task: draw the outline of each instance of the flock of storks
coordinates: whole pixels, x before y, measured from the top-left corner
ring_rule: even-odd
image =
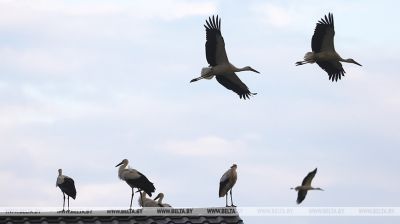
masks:
[[[210,66],[206,67],[201,70],[201,76],[193,79],[189,82],[194,82],[203,79],[211,79],[215,76],[219,83],[228,89],[238,94],[240,98],[247,99],[251,96],[258,93],[252,93],[248,88],[238,77],[234,72],[249,71],[260,73],[249,66],[238,68],[231,64],[229,61],[226,53],[224,40],[221,33],[221,19],[213,16],[209,18],[205,25],[206,31],[206,57]],[[312,51],[305,54],[303,61],[296,62],[296,66],[308,63],[317,63],[321,68],[327,72],[330,80],[337,81],[341,79],[345,72],[340,62],[354,63],[360,66],[362,65],[350,58],[348,59],[344,59],[335,51],[334,44],[334,24],[333,15],[330,13],[317,23],[312,40]]]
[[[206,20],[206,29],[206,57],[210,66],[206,67],[201,70],[201,76],[193,79],[189,82],[194,82],[203,79],[212,79],[214,76],[220,84],[238,94],[240,98],[247,99],[251,96],[256,94],[249,91],[248,87],[239,79],[235,72],[246,71],[259,72],[249,66],[238,68],[230,63],[226,53],[224,40],[221,34],[221,19],[213,16]],[[345,72],[340,62],[347,62],[362,66],[353,59],[344,59],[334,50],[334,24],[333,15],[330,13],[317,22],[312,41],[312,52],[307,52],[304,57],[303,61],[295,62],[296,66],[308,63],[317,63],[322,69],[326,71],[331,81],[339,81]],[[132,209],[132,203],[134,195],[134,187],[140,194],[139,205],[143,207],[172,207],[162,202],[164,194],[160,193],[153,199],[145,197],[149,194],[150,198],[155,191],[154,184],[144,175],[135,169],[129,168],[127,159],[125,159],[115,167],[119,166],[118,175],[120,179],[125,181],[131,188],[131,192],[130,209]],[[228,208],[228,193],[230,193],[231,201],[231,206],[234,207],[232,196],[232,189],[236,182],[237,178],[237,165],[233,164],[230,169],[226,171],[220,179],[219,190],[219,197],[226,197],[226,205]],[[63,193],[63,212],[65,208],[65,199],[67,194],[68,202],[68,212],[69,210],[69,197],[76,198],[76,191],[73,179],[62,174],[62,170],[59,168],[59,175],[57,179],[57,185]],[[311,183],[318,169],[313,169],[303,180],[301,185],[291,189],[298,191],[297,202],[299,205],[305,198],[308,190],[323,190],[320,188],[311,187]]]

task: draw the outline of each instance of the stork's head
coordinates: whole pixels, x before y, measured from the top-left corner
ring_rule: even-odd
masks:
[[[318,187],[319,188],[314,188],[314,190],[318,190],[325,191],[323,189]]]
[[[347,62],[351,63],[361,66],[363,66],[357,62],[353,59],[349,58],[351,59],[347,59]]]
[[[236,169],[237,169],[237,165],[235,164],[234,164],[230,167]]]
[[[245,68],[244,66],[244,70],[251,71],[257,73],[261,73],[249,66],[246,66]]]
[[[59,176],[60,175],[62,175],[62,169],[58,169]]]
[[[156,200],[160,198],[162,200],[164,198],[164,194],[162,193],[160,193],[153,199]]]
[[[117,167],[123,164],[126,166],[129,162],[128,159],[125,159],[123,160],[118,164],[114,167]]]

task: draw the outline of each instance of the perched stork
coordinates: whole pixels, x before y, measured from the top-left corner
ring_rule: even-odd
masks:
[[[161,207],[157,201],[151,199],[146,197],[147,193],[143,192],[140,192],[140,197],[138,201],[139,205],[143,207]]]
[[[331,81],[335,81],[340,80],[343,75],[344,77],[345,72],[340,62],[353,63],[360,66],[362,65],[350,58],[348,59],[344,59],[335,51],[334,44],[334,34],[335,36],[333,14],[329,13],[325,18],[323,18],[317,23],[312,40],[312,52],[306,53],[304,57],[304,61],[300,61],[296,62],[296,66],[301,65],[308,63],[317,63],[321,68],[327,72]]]
[[[323,191],[323,189],[319,188],[315,188],[311,186],[311,183],[313,179],[317,172],[317,168],[314,169],[314,170],[308,173],[308,175],[304,178],[301,186],[298,186],[294,188],[290,188],[296,191],[298,191],[297,204],[299,204],[305,199],[308,190],[319,190]]]
[[[68,202],[68,210],[66,211],[70,211],[69,208],[69,197],[72,197],[75,201],[76,195],[76,190],[75,186],[74,181],[73,179],[67,176],[62,174],[62,169],[59,169],[58,171],[59,175],[58,175],[56,183],[56,187],[58,186],[61,190],[63,194],[63,210],[61,211],[65,211],[65,194],[67,194]]]
[[[140,191],[146,192],[150,197],[155,190],[153,183],[149,181],[147,177],[138,171],[134,169],[130,168],[126,168],[129,162],[126,158],[123,161],[116,165],[116,167],[120,166],[118,171],[118,175],[120,179],[125,181],[131,188],[132,189],[130,205],[130,209],[132,209],[132,202],[134,194],[134,188],[136,188]]]
[[[237,165],[235,164],[233,164],[229,170],[227,170],[221,178],[220,180],[219,191],[219,197],[227,196],[226,197],[226,207],[230,207],[228,205],[228,191],[230,191],[231,201],[231,207],[237,207],[233,204],[232,195],[232,189],[235,184],[237,180],[237,171],[236,173]]]
[[[162,201],[164,197],[164,194],[163,193],[159,193],[154,199],[155,200],[159,199],[158,200],[157,202],[160,207],[172,207],[172,206],[166,203],[163,203]]]
[[[211,79],[215,76],[218,82],[225,87],[230,90],[238,94],[240,98],[247,99],[252,95],[256,95],[258,93],[251,93],[248,88],[238,77],[234,72],[249,71],[260,73],[249,66],[238,68],[231,64],[228,59],[225,49],[225,45],[224,40],[221,34],[221,19],[217,17],[209,17],[209,19],[204,26],[206,29],[206,57],[208,62],[210,66],[206,67],[201,70],[201,76],[193,79],[189,82],[194,82],[203,79]]]

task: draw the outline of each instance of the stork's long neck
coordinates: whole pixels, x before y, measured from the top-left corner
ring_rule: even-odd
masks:
[[[118,174],[120,179],[123,179],[122,174],[125,169],[127,166],[127,164],[123,164],[119,166]]]
[[[164,195],[160,195],[158,201],[159,204],[162,204],[162,201],[164,197]]]
[[[250,69],[248,67],[238,68],[235,67],[237,71],[237,72],[246,71],[250,71]]]
[[[323,191],[324,190],[318,187],[317,188],[311,187],[311,190],[319,190]]]

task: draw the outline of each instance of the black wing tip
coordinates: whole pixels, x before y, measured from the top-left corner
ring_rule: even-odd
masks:
[[[331,80],[333,82],[338,82],[336,81],[341,80],[342,76],[344,77],[345,76],[345,72],[344,70],[338,73],[332,74],[328,74],[329,76],[329,80]]]
[[[317,25],[325,25],[334,26],[334,20],[333,15],[330,11],[327,15],[323,15],[325,16],[323,17],[318,21]]]
[[[208,20],[206,20],[206,25],[203,26],[207,29],[205,30],[211,30],[215,29],[216,30],[220,30],[221,23],[221,19],[218,15],[218,13],[215,18],[215,15],[209,16]]]
[[[316,173],[317,172],[317,168],[316,168],[312,171],[310,172],[312,173]]]
[[[245,99],[243,100],[250,99],[251,96],[257,95],[257,93],[253,93],[249,92],[249,93],[238,94],[240,98],[241,99]]]
[[[75,200],[76,198],[76,192],[74,195],[71,195],[69,196]]]

